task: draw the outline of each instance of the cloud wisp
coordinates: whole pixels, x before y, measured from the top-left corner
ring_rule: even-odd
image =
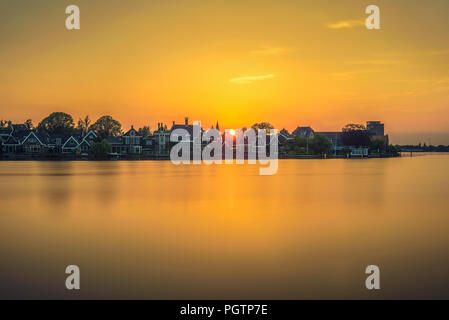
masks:
[[[326,26],[327,28],[334,29],[339,29],[350,28],[354,27],[361,26],[365,25],[365,22],[361,20],[347,20],[343,21],[339,21],[334,23],[327,23]]]
[[[256,81],[258,81],[270,79],[274,78],[274,75],[272,74],[266,74],[268,75],[249,76],[245,76],[241,77],[233,78],[229,80],[231,83],[242,84],[250,84]]]

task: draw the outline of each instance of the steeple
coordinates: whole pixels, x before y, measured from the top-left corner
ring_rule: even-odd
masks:
[[[219,131],[219,129],[220,131],[218,122],[217,120],[216,127],[215,129]]]

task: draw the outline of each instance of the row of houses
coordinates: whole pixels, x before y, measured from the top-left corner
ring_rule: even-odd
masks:
[[[84,134],[75,135],[61,134],[46,134],[33,130],[28,129],[24,124],[11,124],[5,128],[0,128],[0,137],[3,141],[2,146],[2,150],[3,154],[35,154],[48,153],[71,154],[88,155],[92,153],[95,142],[100,140],[97,133],[91,130]],[[194,125],[188,123],[188,118],[185,118],[184,124],[176,124],[174,121],[170,129],[162,123],[158,123],[157,129],[150,136],[141,136],[137,130],[132,126],[127,132],[120,136],[114,136],[106,137],[106,139],[111,146],[111,156],[122,156],[135,154],[157,156],[168,156],[170,152],[170,136],[172,131],[176,129],[183,129],[187,131],[190,137],[194,137],[193,131]],[[342,132],[316,132],[310,127],[297,127],[291,134],[281,131],[277,138],[282,148],[282,144],[287,140],[292,139],[296,136],[303,136],[307,138],[312,138],[316,134],[323,134],[332,144],[334,153],[336,154],[345,148],[342,142]],[[384,135],[384,131],[383,124],[378,121],[368,121],[367,128],[373,133],[375,138],[384,140],[388,145],[388,135]],[[351,153],[357,154],[366,155],[368,151],[367,148],[352,149]],[[219,126],[217,121],[215,129],[219,130]],[[202,128],[200,132],[205,132]],[[269,145],[269,139],[266,144]]]
[[[41,133],[36,130],[29,130],[24,125],[18,124],[12,124],[5,128],[0,129],[0,137],[3,141],[2,146],[2,154],[37,154],[48,153],[69,154],[88,155],[92,153],[94,144],[99,140],[97,133],[91,130],[85,134],[78,135],[60,134],[49,134]],[[111,146],[111,155],[140,154],[168,155],[168,144],[170,135],[170,131],[160,127],[152,136],[146,137],[140,136],[137,131],[133,128],[121,136],[115,137],[105,137]]]
[[[37,154],[48,153],[69,154],[88,155],[92,153],[94,144],[100,140],[99,136],[96,132],[91,130],[84,134],[52,134],[42,133],[36,130],[31,130],[22,124],[10,124],[5,128],[0,128],[0,137],[2,140],[2,154]],[[168,156],[170,151],[170,135],[173,130],[178,129],[186,129],[193,138],[193,125],[188,123],[187,117],[184,124],[177,124],[173,121],[172,127],[169,129],[162,123],[158,123],[158,128],[150,136],[142,136],[133,126],[121,136],[110,136],[105,138],[111,146],[111,156],[120,156],[136,154],[142,155]],[[219,129],[218,122],[216,128]]]
[[[79,152],[80,153],[84,152],[86,153],[90,151],[97,138],[96,132],[90,131],[84,135],[54,134],[49,134],[41,133],[36,130],[30,130],[25,125],[19,124],[12,124],[7,127],[0,129],[0,137],[2,140],[2,150],[3,154],[19,154],[24,153],[28,154],[51,153],[62,153],[66,154]]]
[[[301,136],[312,139],[316,134],[320,134],[324,136],[332,143],[332,147],[334,154],[338,154],[340,152],[345,151],[348,147],[343,144],[342,137],[343,133],[342,131],[326,132],[317,132],[313,130],[310,126],[298,126],[290,135],[280,132],[280,141],[283,139],[290,139],[296,136]],[[389,136],[385,134],[384,129],[384,124],[380,121],[366,121],[366,129],[370,132],[371,136],[371,140],[379,140],[384,142],[387,147],[389,144]],[[350,155],[355,156],[367,156],[369,151],[369,147],[350,147]]]
[[[94,144],[102,140],[97,133],[91,130],[84,134],[74,134],[70,135],[64,134],[50,134],[42,133],[36,130],[30,130],[21,124],[11,124],[6,128],[0,128],[0,137],[3,141],[2,146],[2,151],[3,155],[24,155],[57,154],[87,156],[93,153]],[[194,131],[194,125],[189,123],[188,117],[183,124],[178,124],[173,121],[171,129],[162,123],[158,123],[157,130],[153,131],[151,135],[147,136],[142,136],[133,126],[121,136],[110,136],[105,138],[111,147],[110,156],[123,157],[131,155],[138,155],[162,157],[168,157],[170,153],[170,136],[173,130],[180,129],[185,130],[190,138],[190,144],[193,146],[195,136]],[[200,127],[200,142],[202,150],[207,143],[201,140],[201,136],[205,131]],[[248,153],[247,141],[245,138],[245,153]],[[270,136],[267,136],[266,145],[270,144]],[[234,138],[234,153],[236,148],[235,136]],[[215,129],[220,130],[217,122]],[[223,135],[223,148],[225,139]],[[254,148],[259,148],[257,144]]]

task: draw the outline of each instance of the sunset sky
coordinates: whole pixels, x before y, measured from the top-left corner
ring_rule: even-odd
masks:
[[[0,118],[20,123],[31,117],[36,124],[51,112],[62,111],[72,114],[75,120],[88,114],[93,120],[106,113],[121,121],[123,127],[149,125],[153,128],[161,121],[170,126],[172,121],[182,122],[186,115],[192,120],[201,120],[205,128],[218,121],[222,129],[249,126],[255,122],[268,121],[280,129],[311,125],[316,131],[337,131],[347,123],[382,120],[394,143],[425,142],[449,144],[449,0],[396,0],[392,1],[330,0],[256,0],[181,0],[159,1],[137,0],[72,0],[68,1],[32,0],[10,0],[0,2]],[[366,5],[377,4],[381,11],[381,30],[367,30],[363,24]],[[65,29],[65,7],[71,4],[79,5],[81,12],[81,30],[69,31]]]

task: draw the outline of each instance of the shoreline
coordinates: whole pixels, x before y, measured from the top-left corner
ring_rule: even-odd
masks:
[[[19,156],[16,155],[12,156],[0,156],[0,161],[171,161],[169,156],[133,156],[128,155],[119,157],[101,158],[68,155],[64,156],[32,155],[21,155]],[[348,155],[282,155],[275,159],[282,160],[288,159],[293,160],[314,160],[319,159],[323,160],[334,159],[369,159],[392,158],[401,157],[401,154],[396,155],[390,154],[386,154],[382,155],[354,156]],[[247,158],[243,159],[247,161]]]

